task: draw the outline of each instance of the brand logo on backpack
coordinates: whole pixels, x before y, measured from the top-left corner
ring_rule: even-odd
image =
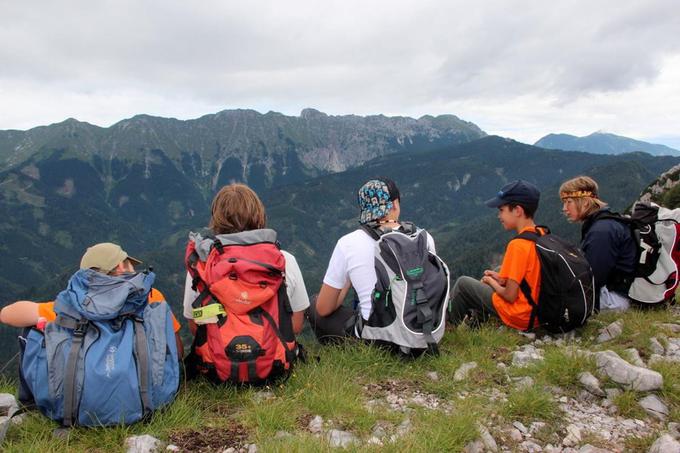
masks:
[[[235,302],[236,302],[243,305],[249,305],[251,304],[251,300],[249,300],[249,295],[247,291],[243,291],[240,293],[240,297],[235,298]]]
[[[118,349],[114,346],[112,346],[108,349],[108,353],[105,360],[105,369],[106,377],[109,378],[111,377],[111,373],[115,370],[115,355]]]

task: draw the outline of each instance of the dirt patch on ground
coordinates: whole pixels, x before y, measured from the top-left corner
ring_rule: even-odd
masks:
[[[214,452],[221,452],[226,449],[232,447],[238,450],[248,445],[249,431],[243,426],[233,421],[229,426],[217,428],[213,427],[207,427],[203,428],[199,431],[193,430],[175,431],[169,436],[171,443],[179,447],[180,451],[205,453]]]
[[[371,397],[383,397],[391,393],[398,394],[411,393],[419,387],[415,383],[407,381],[390,380],[373,383],[369,383],[364,386],[364,390],[367,395]]]

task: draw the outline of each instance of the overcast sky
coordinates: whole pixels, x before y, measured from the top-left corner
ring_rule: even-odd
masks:
[[[544,2],[538,1],[375,1],[371,0],[177,1],[101,0],[48,2],[0,0],[0,129],[25,129],[74,117],[103,127],[139,113],[186,119],[231,108],[252,108],[263,113],[272,110],[296,116],[304,107],[313,107],[330,114],[378,114],[415,116],[450,113],[477,124],[486,131],[530,143],[553,131],[582,135],[601,130],[680,147],[680,5],[677,0]]]

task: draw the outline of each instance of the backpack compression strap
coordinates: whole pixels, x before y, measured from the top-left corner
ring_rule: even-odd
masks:
[[[70,428],[77,420],[78,405],[76,401],[76,372],[80,353],[89,324],[88,320],[77,320],[62,316],[57,316],[55,323],[61,326],[73,330],[73,335],[64,373],[63,387],[63,425]]]
[[[537,314],[538,305],[534,299],[531,292],[531,288],[525,278],[523,278],[520,284],[520,289],[532,308],[529,321],[526,332],[531,332],[534,326]],[[537,232],[526,231],[518,235],[513,239],[524,239],[536,243],[539,237],[545,234],[549,234],[550,230],[544,226],[537,226]],[[541,232],[538,228],[542,228],[545,229],[545,233]]]
[[[416,305],[418,322],[422,325],[422,329],[423,335],[428,347],[428,351],[434,355],[439,355],[439,351],[438,346],[432,334],[434,327],[434,323],[433,314],[424,291],[422,281],[419,280],[418,282],[413,284],[413,301]]]

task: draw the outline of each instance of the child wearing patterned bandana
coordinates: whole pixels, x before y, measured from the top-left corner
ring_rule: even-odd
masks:
[[[311,305],[307,313],[312,328],[320,342],[324,343],[335,338],[359,336],[355,326],[359,316],[367,321],[371,313],[371,295],[377,281],[374,264],[374,248],[375,240],[366,233],[361,227],[340,238],[333,251],[318,297]],[[357,199],[360,210],[359,223],[384,230],[403,228],[399,221],[400,209],[400,194],[395,182],[387,178],[377,178],[367,181],[359,190]],[[356,291],[358,302],[355,307],[349,307],[342,304],[351,286]],[[434,254],[435,246],[432,238],[428,233],[427,237],[428,249]]]
[[[600,310],[626,310],[630,305],[630,300],[627,295],[629,287],[633,280],[636,258],[636,244],[629,228],[615,219],[607,218],[611,213],[606,203],[599,198],[598,183],[588,176],[580,176],[562,183],[559,194],[563,204],[562,211],[570,222],[582,222],[581,239],[581,247],[593,271]]]

